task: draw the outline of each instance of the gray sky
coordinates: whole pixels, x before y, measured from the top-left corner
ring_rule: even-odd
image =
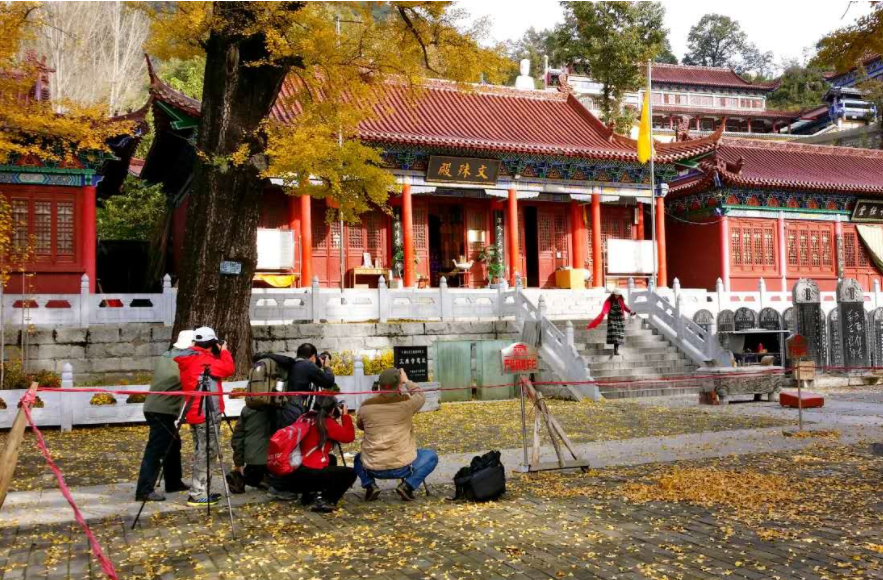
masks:
[[[751,41],[764,51],[773,50],[778,64],[784,58],[801,58],[806,48],[812,47],[821,36],[853,21],[859,16],[869,12],[870,2],[836,2],[780,0],[740,0],[723,2],[719,0],[692,1],[680,0],[665,0],[667,26],[674,53],[680,58],[686,50],[686,39],[690,28],[706,13],[720,13],[731,17],[739,22]],[[466,0],[456,3],[467,9],[473,17],[487,16],[491,18],[491,35],[493,40],[502,41],[519,38],[531,26],[540,29],[551,27],[562,21],[562,10],[558,2],[553,0]]]

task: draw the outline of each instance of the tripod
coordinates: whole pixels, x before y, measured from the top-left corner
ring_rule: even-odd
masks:
[[[211,485],[211,434],[214,433],[218,456],[218,460],[222,473],[224,473],[223,457],[221,451],[218,417],[219,411],[214,396],[204,394],[199,402],[205,418],[204,424],[206,445],[205,450],[207,476],[206,481],[206,493],[210,495]],[[166,456],[177,438],[180,439],[180,430],[186,416],[191,408],[195,397],[189,397],[181,412],[177,421],[175,434],[166,451]],[[203,373],[199,379],[196,390],[200,392],[211,393],[212,380],[209,370],[209,365],[205,365]],[[229,489],[226,478],[222,476],[230,520],[232,535],[235,539],[235,529]],[[131,529],[135,529],[148,500],[144,499],[132,525]],[[163,460],[154,487],[162,478],[165,465]],[[207,502],[207,514],[211,514],[211,504]],[[229,419],[224,415],[229,427]]]
[[[206,470],[206,493],[210,498],[212,477],[211,464],[211,435],[214,434],[218,461],[221,471],[231,528],[231,534],[235,539],[235,528],[229,488],[226,478],[224,468],[223,455],[221,451],[220,434],[218,423],[219,409],[214,396],[203,395],[200,402],[205,420],[204,424],[206,444],[205,448]],[[197,387],[197,391],[207,393],[214,392],[211,388],[212,382],[209,365],[205,365],[203,373],[200,377]],[[211,502],[207,502],[207,515],[211,515]]]
[[[180,430],[185,418],[191,407],[193,402],[193,398],[189,398],[183,407],[176,422],[175,432],[171,441],[170,441],[162,460],[159,471],[153,486],[155,489],[163,477],[166,465],[165,460],[176,441],[180,441]],[[144,499],[140,507],[131,527],[134,530],[149,499]]]

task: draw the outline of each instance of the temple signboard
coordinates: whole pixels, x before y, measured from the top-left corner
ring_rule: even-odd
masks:
[[[474,158],[440,156],[432,155],[429,160],[426,178],[426,182],[455,183],[495,186],[498,178],[501,160]]]
[[[851,218],[851,222],[876,223],[883,223],[883,200],[875,199],[858,199],[855,204]]]

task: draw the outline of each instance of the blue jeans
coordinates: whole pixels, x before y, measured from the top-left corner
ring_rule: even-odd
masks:
[[[363,467],[361,460],[361,454],[357,454],[354,460],[353,468],[360,479],[362,487],[366,488],[375,484],[375,479],[403,479],[414,489],[418,488],[438,464],[438,456],[435,451],[426,449],[418,449],[416,458],[413,463],[399,468],[383,470],[368,470]]]

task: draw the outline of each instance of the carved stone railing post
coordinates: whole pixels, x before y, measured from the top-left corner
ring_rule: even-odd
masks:
[[[546,318],[547,314],[547,306],[545,298],[543,295],[539,295],[538,304],[537,306],[538,310],[538,314],[539,322]]]
[[[519,323],[523,322],[524,318],[524,314],[522,305],[522,301],[525,299],[522,294],[522,283],[520,274],[516,272],[514,293],[515,315],[515,320]]]
[[[574,327],[571,321],[567,319],[565,326],[565,332],[566,340],[567,344],[571,347],[575,347]]]
[[[679,300],[681,285],[678,278],[676,276],[672,283],[673,298],[676,303]]]
[[[387,323],[389,316],[390,303],[389,292],[385,278],[381,275],[378,280],[378,318],[381,323]]]
[[[311,308],[312,320],[314,323],[318,323],[325,318],[324,308],[324,304],[320,294],[319,280],[318,276],[314,276],[311,285]]]
[[[880,307],[880,298],[881,288],[880,281],[876,278],[873,282],[874,306],[875,309]]]
[[[82,328],[88,328],[89,326],[91,314],[91,304],[89,288],[89,278],[87,274],[83,274],[81,278],[80,297],[80,307],[79,312],[80,322],[79,326]]]
[[[451,319],[452,303],[452,299],[446,279],[443,275],[439,281],[439,297],[440,319],[443,321],[447,321]]]
[[[717,309],[718,315],[724,308],[724,297],[725,289],[724,284],[721,278],[718,278],[716,282]]]
[[[675,328],[674,328],[676,335],[679,340],[683,340],[684,337],[683,320],[681,313],[682,311],[682,296],[677,296],[675,303],[675,310],[674,314],[675,318]]]
[[[58,393],[59,417],[61,431],[68,432],[72,430],[74,403],[76,399],[76,395],[72,396],[62,393]],[[74,387],[73,368],[69,362],[65,362],[62,368],[61,381],[61,388],[69,389]]]
[[[175,294],[172,288],[170,275],[166,274],[163,278],[162,291],[162,308],[163,322],[164,326],[173,326],[174,322],[176,305]]]
[[[635,290],[635,282],[634,277],[629,277],[627,284],[627,305],[631,308],[633,308],[633,294]]]

